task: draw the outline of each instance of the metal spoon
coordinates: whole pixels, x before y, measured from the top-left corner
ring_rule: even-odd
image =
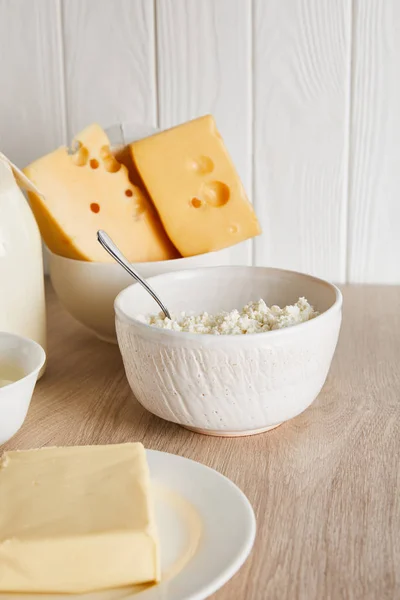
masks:
[[[103,247],[114,259],[118,263],[138,282],[139,282],[158,304],[165,315],[169,319],[171,319],[170,313],[154,291],[142,277],[134,270],[129,262],[105,231],[99,230],[97,233],[98,241]]]

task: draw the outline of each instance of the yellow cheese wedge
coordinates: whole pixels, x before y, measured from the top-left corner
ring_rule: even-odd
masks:
[[[119,445],[55,448],[5,453],[0,461],[0,592],[63,593],[80,593],[159,580],[158,546],[149,489],[149,475],[144,448],[139,442]]]
[[[43,197],[29,192],[29,199],[44,241],[52,252],[66,257],[91,261],[107,262],[113,260],[98,243],[96,233],[99,229],[103,229],[110,235],[131,262],[155,261],[173,258],[179,255],[168,238],[155,209],[144,192],[130,182],[126,167],[120,164],[111,153],[107,136],[100,126],[95,124],[88,127],[77,136],[72,146],[73,153],[64,146],[25,167],[24,172],[40,191]]]
[[[261,232],[257,218],[252,207],[247,198],[239,178],[212,116],[208,115],[130,144],[133,160],[144,184],[159,214],[170,239],[183,256],[194,255],[227,247],[257,235]]]

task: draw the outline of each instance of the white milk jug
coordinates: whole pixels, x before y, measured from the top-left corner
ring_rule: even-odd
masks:
[[[17,169],[5,156],[0,153],[0,331],[12,332],[31,339],[37,342],[46,350],[46,321],[43,268],[41,239],[38,227],[32,212],[19,186],[32,191],[39,193],[22,172]]]

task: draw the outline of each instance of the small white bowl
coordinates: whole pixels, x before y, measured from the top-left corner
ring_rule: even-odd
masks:
[[[325,281],[301,273],[261,267],[219,267],[184,271],[154,277],[148,280],[170,311],[177,313],[185,310],[216,312],[242,307],[248,302],[263,298],[268,305],[277,304],[281,306],[292,304],[304,295],[321,314],[310,321],[288,328],[250,335],[218,336],[169,331],[149,326],[136,319],[136,315],[159,312],[159,308],[140,285],[132,285],[120,293],[115,302],[117,335],[128,381],[138,401],[153,414],[201,433],[223,436],[249,435],[269,430],[304,411],[318,395],[326,379],[337,343],[341,321],[342,294],[335,286]]]
[[[0,388],[0,445],[9,440],[21,427],[25,419],[39,373],[45,362],[46,356],[42,347],[32,340],[10,333],[0,332],[0,383],[9,380],[13,382]]]
[[[121,291],[132,283],[133,279],[116,263],[109,262],[101,263],[76,260],[59,256],[48,250],[48,257],[49,271],[52,284],[57,296],[64,307],[74,318],[93,332],[101,339],[106,342],[117,343],[115,330],[114,301],[116,297]],[[133,263],[133,266],[144,278],[184,269],[190,269],[203,266],[229,265],[230,249],[228,248],[220,251],[189,257],[163,261]]]

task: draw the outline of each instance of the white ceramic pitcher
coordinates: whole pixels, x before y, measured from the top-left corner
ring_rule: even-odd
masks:
[[[4,155],[0,153],[0,331],[14,333],[32,339],[46,349],[46,321],[44,287],[42,248],[39,230],[32,212],[20,188],[29,189],[34,192],[39,193],[30,182]]]

